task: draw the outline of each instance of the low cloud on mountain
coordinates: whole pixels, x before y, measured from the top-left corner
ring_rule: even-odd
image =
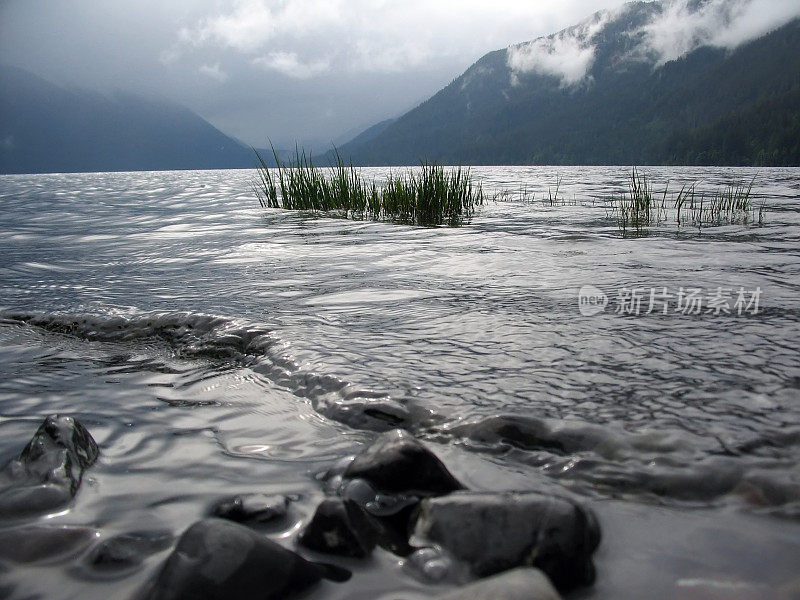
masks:
[[[516,84],[516,74],[530,72],[559,77],[564,85],[573,85],[583,80],[587,75],[594,61],[595,55],[594,36],[601,31],[614,16],[615,11],[601,11],[579,25],[550,36],[538,39],[530,42],[509,47],[508,54],[508,63],[512,71],[512,83]]]
[[[628,58],[635,60],[647,60],[658,66],[678,58],[702,46],[710,46],[731,49],[767,33],[795,18],[800,17],[800,3],[791,0],[666,0],[660,10],[656,7],[647,23],[624,33],[640,42]],[[520,74],[533,73],[558,77],[564,86],[575,85],[587,79],[594,61],[596,36],[602,32],[604,27],[632,7],[629,5],[618,10],[604,10],[578,25],[553,35],[508,48],[508,64],[512,71],[512,83],[516,83]]]

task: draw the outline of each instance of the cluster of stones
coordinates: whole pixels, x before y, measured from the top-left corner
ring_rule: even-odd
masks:
[[[569,498],[533,492],[488,493],[467,490],[429,449],[404,430],[392,430],[381,435],[358,456],[341,461],[324,476],[326,495],[299,536],[299,545],[317,553],[364,559],[379,546],[397,555],[414,576],[429,581],[457,583],[461,585],[438,597],[442,600],[495,599],[555,600],[563,592],[591,583],[595,577],[592,556],[601,539],[594,513]],[[223,499],[212,507],[210,517],[195,523],[184,532],[154,578],[136,597],[143,600],[194,599],[289,599],[323,579],[345,582],[351,572],[334,565],[311,561],[273,541],[248,525],[273,521],[286,515],[289,497],[252,494]],[[87,430],[71,417],[48,416],[26,448],[0,473],[0,515],[49,511],[67,504],[78,490],[84,470],[96,460],[99,450]],[[102,540],[86,554],[92,569],[123,572],[138,566],[147,555],[164,550],[172,542],[168,532],[133,533]],[[46,552],[46,544],[61,543],[35,528],[15,529],[13,535],[27,539],[31,556]],[[61,528],[58,533],[76,544],[90,544],[90,537]]]
[[[449,593],[444,598],[480,598],[490,586],[497,598],[515,598],[514,589],[525,589],[525,598],[550,598],[558,596],[552,586],[564,592],[594,581],[593,553],[600,541],[599,527],[593,512],[568,498],[533,492],[512,492],[498,493],[470,491],[457,481],[440,460],[420,442],[405,431],[394,430],[383,434],[359,455],[334,467],[326,478],[328,495],[300,536],[300,544],[315,551],[351,557],[366,557],[378,545],[404,558],[407,565],[421,577],[434,581],[460,581],[473,578],[489,578]],[[533,580],[540,595],[531,595]]]

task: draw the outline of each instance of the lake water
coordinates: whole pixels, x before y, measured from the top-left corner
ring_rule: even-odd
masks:
[[[0,463],[15,457],[47,413],[73,414],[89,428],[102,450],[69,510],[39,520],[52,524],[91,526],[100,539],[125,531],[162,530],[176,536],[222,496],[240,492],[296,493],[289,522],[266,532],[289,546],[323,494],[318,475],[389,427],[405,427],[427,442],[463,482],[476,489],[567,489],[595,508],[603,531],[596,586],[576,594],[582,598],[794,598],[800,590],[800,186],[800,169],[645,168],[657,189],[695,182],[708,190],[755,176],[754,190],[765,203],[764,224],[702,228],[664,223],[639,236],[623,235],[601,200],[626,188],[628,170],[620,167],[474,168],[489,193],[508,191],[506,199],[485,204],[469,225],[454,229],[353,221],[260,208],[251,189],[255,174],[247,170],[2,176],[0,187]],[[78,555],[0,569],[10,598],[129,598],[167,556],[164,550],[121,578],[89,578]],[[423,599],[442,587],[419,583],[393,555],[379,551],[367,563],[343,562],[356,573],[348,584],[323,583],[308,598]],[[579,306],[578,291],[585,286],[601,304]],[[558,205],[542,203],[560,178]]]

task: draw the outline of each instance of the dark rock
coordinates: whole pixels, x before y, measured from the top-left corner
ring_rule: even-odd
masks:
[[[404,430],[396,429],[380,435],[377,439],[351,462],[344,474],[345,479],[363,478],[378,491],[389,493],[405,493],[424,497],[446,494],[463,488],[437,457],[420,442]]]
[[[43,482],[53,481],[58,484],[66,480],[73,494],[81,482],[83,471],[95,462],[99,454],[98,447],[86,428],[74,418],[55,414],[47,417],[22,452],[18,460],[21,466],[29,476],[37,478]]]
[[[278,520],[286,516],[289,499],[281,495],[249,494],[242,494],[221,500],[212,507],[211,512],[213,516],[241,523],[265,523]]]
[[[20,564],[56,562],[69,559],[84,551],[95,538],[97,532],[90,528],[72,526],[56,527],[34,526],[26,526],[0,531],[0,560]]]
[[[594,581],[594,568],[591,558],[600,540],[599,526],[592,512],[568,499],[534,492],[514,493],[485,493],[457,492],[448,496],[426,499],[421,502],[411,543],[417,546],[438,544],[458,560],[465,562],[476,576],[482,577],[520,566],[534,566],[545,572],[558,589],[562,591],[589,584]]]
[[[412,550],[408,543],[410,517],[414,512],[421,497],[441,495],[463,488],[434,454],[407,432],[397,429],[382,434],[356,457],[344,459],[332,468],[325,477],[327,491],[340,496],[346,502],[338,506],[337,529],[351,532],[375,530],[377,543],[388,550],[402,556],[408,555]],[[318,546],[325,547],[338,545],[318,541]],[[341,541],[349,546],[353,539],[349,536]],[[325,514],[326,526],[330,526],[330,515]],[[334,510],[334,503],[323,509]],[[347,513],[347,519],[343,519],[341,510]],[[363,515],[355,516],[358,512],[356,506]]]
[[[152,532],[130,532],[117,535],[104,540],[97,544],[91,551],[86,560],[87,564],[94,569],[105,571],[117,571],[128,570],[139,566],[143,561],[145,557],[168,548],[172,540],[171,532],[164,531],[154,531]]]
[[[207,519],[196,523],[186,530],[156,578],[142,596],[149,600],[282,600],[315,584],[323,577],[340,581],[350,576],[345,569],[310,562],[247,527],[228,521],[217,519]]]
[[[0,485],[4,488],[0,493],[0,516],[5,517],[38,513],[60,507],[69,502],[76,492],[82,480],[84,470],[94,463],[99,453],[97,445],[85,427],[73,418],[66,416],[52,415],[47,417],[32,439],[16,459],[9,462],[0,475]]]
[[[345,479],[337,491],[349,506],[351,511],[359,510],[363,518],[376,532],[378,544],[387,550],[401,556],[406,556],[413,550],[408,543],[410,518],[413,514],[420,499],[416,495],[396,494],[386,494],[376,491],[365,479]]]
[[[370,521],[367,515],[354,503],[340,498],[327,498],[318,506],[314,516],[301,535],[299,540],[302,545],[310,549],[320,552],[358,558],[363,558],[369,555],[375,546],[378,535],[378,530]]]
[[[507,571],[497,575],[480,580],[438,596],[436,596],[436,600],[561,600],[561,597],[553,587],[546,575],[539,569],[523,567]]]

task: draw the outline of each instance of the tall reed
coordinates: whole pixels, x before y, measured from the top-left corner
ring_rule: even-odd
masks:
[[[672,212],[678,226],[689,225],[700,227],[753,222],[757,219],[759,224],[763,223],[764,202],[756,210],[752,203],[752,190],[755,180],[755,176],[748,184],[741,182],[733,183],[712,193],[699,192],[695,183],[690,185],[686,184],[674,196],[673,206],[668,209],[667,202],[669,183],[665,187],[662,193],[657,195],[653,191],[652,185],[646,175],[633,168],[628,183],[628,192],[611,199],[612,212],[616,215],[619,226],[623,233],[630,229],[641,232],[645,227],[664,223]]]
[[[752,203],[752,190],[755,180],[755,176],[748,184],[741,182],[733,183],[708,195],[696,192],[694,185],[682,189],[677,198],[675,204],[678,224],[690,224],[700,226],[714,226],[737,223],[746,224],[755,220],[757,215],[759,224],[763,224],[763,216],[764,206],[763,202],[757,210]]]
[[[314,165],[310,156],[296,148],[294,160],[285,165],[272,148],[276,168],[271,168],[256,150],[258,180],[255,190],[262,207],[296,210],[324,211],[332,216],[359,219],[383,220],[427,226],[458,226],[469,220],[477,208],[485,202],[481,183],[474,184],[469,169],[459,167],[448,169],[436,164],[422,163],[420,170],[411,170],[398,174],[392,172],[380,187],[374,180],[367,180],[357,168],[344,162],[338,152],[334,149],[334,159],[328,168],[321,168]]]
[[[634,167],[631,172],[628,184],[628,192],[612,200],[617,212],[618,223],[623,232],[629,229],[640,230],[647,226],[660,223],[666,219],[666,203],[667,189],[665,189],[659,201],[653,190],[652,185],[645,173],[641,173]]]

